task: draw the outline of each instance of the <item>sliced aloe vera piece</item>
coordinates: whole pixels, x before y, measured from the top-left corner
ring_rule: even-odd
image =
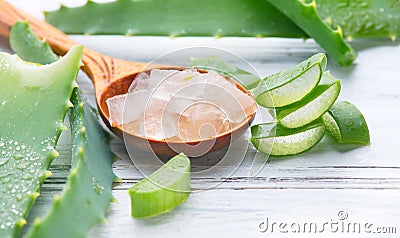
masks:
[[[320,84],[314,88],[312,92],[305,97],[305,98],[298,102],[281,108],[276,108],[276,116],[279,123],[286,127],[291,128],[296,128],[301,127],[319,118],[333,105],[337,98],[340,92],[341,86],[340,81],[332,77],[328,70],[323,75]]]
[[[70,119],[73,137],[72,168],[62,197],[57,196],[50,211],[41,221],[37,221],[33,227],[28,231],[27,238],[63,237],[67,238],[80,237],[85,237],[92,226],[97,223],[105,219],[104,214],[109,202],[112,198],[111,191],[111,187],[113,182],[116,178],[112,171],[112,159],[113,155],[108,146],[108,137],[98,122],[97,116],[88,105],[83,102],[80,96],[77,88],[74,89],[71,99],[74,107],[70,112]],[[60,59],[52,51],[48,44],[39,40],[29,27],[28,23],[17,22],[11,30],[10,43],[12,48],[19,56],[25,60],[45,64]]]
[[[357,107],[349,102],[345,101],[337,102],[322,116],[323,121],[326,126],[327,131],[340,143],[354,143],[367,145],[370,144],[370,136],[368,127],[366,122],[362,114]]]
[[[313,90],[320,80],[322,73],[325,69],[327,62],[325,54],[319,53],[291,68],[264,78],[254,90],[255,101],[260,105],[267,108],[282,107],[291,104],[300,100]]]
[[[2,162],[0,166],[0,195],[1,199],[0,214],[0,237],[5,238],[15,237],[25,222],[24,218],[27,216],[29,209],[33,203],[43,182],[51,174],[47,170],[51,162],[58,154],[54,148],[61,132],[65,127],[63,120],[67,109],[72,105],[69,99],[76,84],[75,79],[80,66],[83,47],[75,46],[62,58],[58,62],[48,65],[40,66],[24,62],[16,56],[0,52],[0,147]]]
[[[186,200],[190,193],[190,160],[185,154],[179,154],[174,157],[165,164],[159,169],[146,178],[140,181],[128,190],[131,198],[132,217],[141,218],[154,216],[168,211],[174,208]]]
[[[339,25],[335,31],[319,17],[317,10],[317,5],[315,0],[305,1],[307,0],[266,0],[272,5],[276,7],[311,37],[335,59],[340,65],[350,65],[356,58],[356,52],[349,44],[344,41],[342,31]]]
[[[227,76],[237,81],[248,90],[255,88],[260,82],[260,78],[251,73],[241,69],[228,63],[221,58],[217,56],[209,56],[204,58],[192,58],[190,66],[198,68],[208,70],[214,70]]]
[[[304,127],[293,129],[286,128],[281,125],[274,123],[266,123],[252,126],[251,129],[252,136],[250,140],[255,147],[261,152],[275,156],[284,156],[298,154],[310,149],[320,141],[324,135],[325,131],[324,124],[318,121]]]

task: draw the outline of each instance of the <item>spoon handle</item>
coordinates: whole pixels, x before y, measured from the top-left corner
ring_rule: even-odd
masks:
[[[78,44],[72,40],[65,34],[46,22],[38,19],[20,10],[4,0],[0,0],[0,34],[7,37],[9,36],[11,27],[18,21],[28,21],[32,29],[38,37],[46,40],[56,54],[65,55],[72,46]],[[84,50],[84,54],[82,60],[84,64],[82,69],[92,80],[96,84],[96,89],[103,88],[113,79],[113,75],[108,73],[110,66],[114,64],[114,59],[96,52],[85,47]]]

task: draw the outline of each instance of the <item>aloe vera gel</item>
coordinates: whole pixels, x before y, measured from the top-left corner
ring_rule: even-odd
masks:
[[[246,120],[247,116],[254,111],[255,102],[251,96],[239,89],[233,81],[227,79],[214,71],[210,71],[206,73],[201,73],[194,69],[176,70],[163,70],[155,69],[148,73],[144,72],[134,80],[127,94],[115,96],[107,100],[110,116],[110,125],[122,125],[125,130],[142,137],[158,140],[179,141],[193,141],[210,138],[234,129]]]

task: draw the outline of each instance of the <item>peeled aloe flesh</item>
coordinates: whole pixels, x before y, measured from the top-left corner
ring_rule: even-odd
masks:
[[[221,58],[217,56],[210,56],[203,58],[193,58],[190,65],[197,68],[201,69],[210,70],[214,70],[227,76],[237,81],[248,90],[255,88],[260,82],[260,78],[251,73],[241,69],[226,62]]]
[[[144,218],[158,215],[174,208],[187,199],[190,194],[191,189],[190,186],[190,160],[185,154],[178,154],[170,160],[159,169],[144,179],[140,181],[128,190],[131,198],[132,217],[139,218]]]
[[[66,188],[61,196],[56,196],[52,207],[49,213],[41,220],[37,220],[26,236],[30,238],[63,237],[68,238],[81,237],[85,237],[92,226],[105,220],[104,216],[105,210],[112,198],[111,191],[112,182],[117,179],[112,170],[112,159],[113,155],[108,146],[108,137],[98,122],[97,116],[94,112],[87,104],[82,101],[77,88],[72,93],[71,100],[74,106],[69,115],[71,126],[73,147],[71,173],[68,177]],[[20,22],[14,25],[11,31],[10,42],[13,50],[26,60],[44,63],[51,62],[59,58],[51,50],[47,43],[39,40],[30,29],[28,24]],[[30,39],[28,42],[22,39]]]
[[[370,141],[369,129],[363,115],[356,106],[349,102],[345,101],[340,101],[342,102],[337,102],[323,115],[322,119],[326,126],[327,131],[340,143],[351,143],[368,145]]]
[[[284,126],[290,128],[294,128],[301,127],[321,117],[334,103],[339,95],[341,88],[340,81],[331,76],[330,72],[326,71],[323,75],[320,83],[307,96],[300,101],[296,103],[280,108],[276,108],[276,116],[279,123]]]
[[[284,156],[298,154],[306,151],[310,149],[322,139],[325,133],[325,129],[324,124],[319,121],[317,121],[303,127],[294,129],[285,128],[281,125],[274,123],[267,123],[251,126],[251,132],[252,136],[250,140],[255,147],[261,152],[275,156]]]
[[[5,238],[15,237],[26,222],[24,218],[27,216],[29,209],[39,194],[39,190],[43,182],[50,174],[47,170],[51,162],[58,154],[54,148],[61,132],[65,127],[63,120],[67,110],[72,105],[69,99],[76,84],[75,79],[81,63],[83,46],[75,46],[62,58],[58,62],[48,65],[40,66],[25,62],[16,56],[0,52],[0,152],[1,156],[0,169],[0,195],[1,199],[0,214],[0,237]]]
[[[327,62],[325,54],[319,53],[291,68],[264,78],[254,90],[255,101],[260,105],[267,108],[282,107],[296,102],[300,100],[313,90],[320,80],[322,74],[325,69]]]

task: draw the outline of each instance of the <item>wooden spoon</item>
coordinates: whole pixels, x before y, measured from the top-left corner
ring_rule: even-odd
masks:
[[[156,66],[151,66],[147,63],[135,62],[131,62],[104,55],[85,47],[83,53],[83,63],[82,70],[87,74],[94,84],[97,105],[101,116],[107,126],[118,136],[125,139],[125,141],[137,148],[153,152],[160,155],[174,155],[181,152],[191,155],[195,155],[200,153],[205,150],[213,151],[226,146],[233,140],[245,132],[254,118],[257,107],[255,106],[251,113],[248,113],[246,120],[231,131],[219,135],[215,138],[211,138],[200,141],[182,142],[173,142],[159,141],[138,136],[123,130],[122,126],[112,127],[109,123],[109,112],[106,100],[111,97],[126,93],[132,82],[138,73],[141,73],[144,69],[148,70],[150,68],[181,69],[184,67],[175,67],[158,65]],[[66,35],[51,25],[32,16],[16,8],[4,0],[0,0],[0,34],[7,37],[9,36],[11,27],[18,21],[28,21],[33,31],[41,38],[45,39],[56,53],[60,55],[66,54],[71,47],[77,44]],[[239,90],[251,95],[246,89],[233,80]]]

